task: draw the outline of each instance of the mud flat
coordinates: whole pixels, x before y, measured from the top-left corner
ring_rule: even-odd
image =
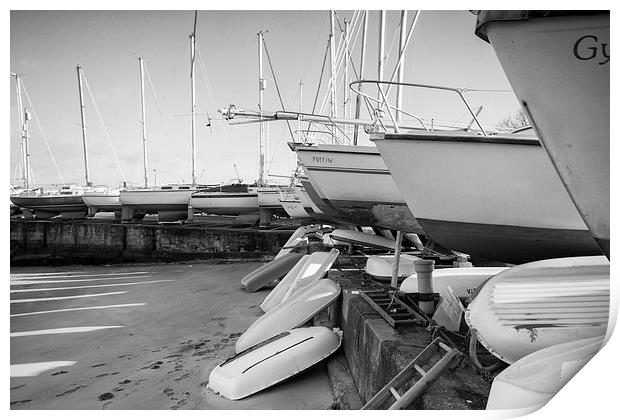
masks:
[[[242,289],[239,279],[258,266],[259,262],[228,264],[184,263],[105,266],[13,267],[11,271],[11,369],[10,392],[11,409],[328,409],[334,403],[324,364],[320,365],[286,383],[240,401],[230,401],[215,395],[205,387],[212,368],[234,354],[234,342],[261,313],[258,306],[269,290],[249,294]]]

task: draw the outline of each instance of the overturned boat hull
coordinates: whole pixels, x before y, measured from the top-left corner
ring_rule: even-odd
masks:
[[[556,395],[578,372],[584,366],[593,358],[603,345],[604,337],[601,336],[554,345],[532,353],[515,362],[494,378],[486,407],[487,410],[519,410],[521,415],[534,411],[542,407]]]
[[[289,298],[277,305],[254,322],[245,333],[240,336],[236,344],[236,352],[239,353],[265,340],[291,329],[299,327],[310,320],[318,313],[332,303],[340,293],[340,285],[328,279],[322,279],[299,290]]]
[[[270,387],[298,374],[311,367],[330,356],[340,347],[341,341],[340,335],[325,327],[313,327],[292,329],[244,351],[227,360],[215,368],[211,373],[209,378],[208,387],[223,396],[232,400],[238,400]]]
[[[534,352],[550,346],[571,341],[604,335],[608,325],[610,301],[610,263],[604,256],[552,259],[516,266],[493,277],[480,288],[465,313],[465,319],[470,328],[476,330],[478,339],[493,355],[510,364]]]
[[[241,283],[247,292],[254,292],[271,283],[284,277],[299,261],[302,257],[302,255],[297,253],[290,253],[267,263],[242,278]]]
[[[366,260],[365,272],[376,280],[381,281],[391,281],[394,264],[396,260],[395,255],[373,255]],[[399,281],[411,276],[415,271],[415,262],[421,259],[413,255],[401,254],[399,259],[398,276]]]
[[[260,305],[261,310],[266,313],[274,308],[281,303],[294,296],[297,291],[309,285],[322,279],[338,257],[340,251],[333,249],[329,252],[315,252],[308,256],[304,256],[297,264],[276,286]]]

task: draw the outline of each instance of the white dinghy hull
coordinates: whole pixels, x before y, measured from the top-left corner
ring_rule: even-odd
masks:
[[[610,300],[610,265],[605,256],[579,257],[545,260],[514,267],[495,276],[480,288],[465,313],[465,319],[470,328],[476,329],[478,339],[493,355],[510,364],[534,352],[550,346],[571,341],[604,335],[608,324]]]
[[[391,281],[394,264],[396,260],[395,255],[372,255],[367,259],[365,267],[365,272],[376,280],[381,281]],[[421,259],[413,255],[401,254],[399,259],[398,276],[399,281],[400,281],[412,275],[415,271],[415,262]]]
[[[354,230],[336,229],[328,235],[333,239],[345,243],[364,246],[374,248],[385,249],[394,251],[396,247],[396,242],[387,238],[373,234],[370,234]]]
[[[554,345],[530,354],[519,360],[507,368],[494,378],[486,407],[487,410],[511,410],[520,411],[515,415],[523,415],[534,411],[542,407],[558,393],[574,376],[582,368],[590,361],[603,346],[604,337],[601,336]]]
[[[460,267],[458,268],[446,268],[433,271],[432,278],[433,291],[441,296],[445,296],[449,286],[459,298],[471,298],[482,284],[490,278],[510,268],[508,267]],[[400,291],[404,293],[418,293],[418,283],[417,274],[414,273],[403,281],[400,287]]]
[[[236,352],[239,353],[265,340],[291,329],[299,327],[310,320],[317,314],[336,300],[340,293],[340,285],[331,280],[323,279],[299,290],[288,299],[277,305],[254,322],[239,338],[236,344]]]
[[[315,252],[309,256],[305,255],[297,264],[275,287],[260,305],[261,310],[266,313],[295,294],[299,290],[323,278],[325,274],[331,267],[338,257],[340,251],[333,249],[329,252]]]
[[[223,396],[232,400],[237,400],[248,396],[277,384],[300,373],[327,358],[339,348],[341,343],[340,335],[325,327],[313,327],[292,329],[242,352],[222,363],[213,370],[209,378],[208,387]]]

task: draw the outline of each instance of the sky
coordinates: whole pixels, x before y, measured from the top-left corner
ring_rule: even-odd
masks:
[[[76,66],[81,65],[87,87],[84,91],[90,178],[94,184],[119,185],[125,178],[129,184],[140,185],[143,181],[142,144],[138,55],[144,58],[148,75],[145,84],[149,171],[149,183],[153,184],[156,170],[157,183],[191,182],[190,85],[189,35],[193,28],[194,11],[12,11],[10,15],[10,71],[21,74],[30,101],[23,101],[39,117],[29,122],[32,175],[37,186],[62,182],[84,184],[84,172]],[[200,183],[226,182],[236,178],[235,164],[241,179],[250,183],[258,177],[258,124],[229,126],[216,111],[232,103],[239,108],[257,110],[258,99],[257,31],[266,31],[265,39],[286,109],[299,111],[300,81],[303,81],[303,112],[311,111],[329,35],[329,11],[221,11],[199,10],[196,31],[197,176]],[[492,48],[474,35],[475,16],[466,11],[424,11],[420,15],[404,60],[404,82],[409,82],[502,91],[467,94],[473,107],[484,106],[480,118],[490,127],[518,110],[518,104]],[[404,89],[403,110],[429,119],[468,122],[465,109],[454,94]],[[267,170],[270,175],[291,175],[297,159],[286,143],[292,140],[285,122],[268,123]],[[378,10],[369,11],[364,76],[376,80],[378,64]],[[385,65],[385,80],[391,75],[397,59],[399,10],[387,11],[385,47],[389,56]],[[15,85],[11,78],[10,178],[19,178],[19,135]],[[264,73],[267,80],[264,110],[282,110],[266,57],[264,57]],[[360,34],[351,49],[352,61],[359,67],[361,39]],[[354,11],[336,11],[339,21],[350,20]],[[325,76],[318,96],[320,105],[326,92],[327,80]],[[56,170],[45,143],[46,138],[57,165]],[[359,144],[371,145],[367,135],[362,135]],[[337,100],[341,103],[344,91],[340,87]],[[416,11],[409,11],[409,25]],[[369,118],[365,110],[360,117]]]

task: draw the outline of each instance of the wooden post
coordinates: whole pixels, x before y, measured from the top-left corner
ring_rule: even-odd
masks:
[[[398,285],[399,262],[402,244],[403,234],[401,230],[397,231],[395,254],[395,260],[393,266],[392,276],[391,283],[391,289],[397,289]]]

